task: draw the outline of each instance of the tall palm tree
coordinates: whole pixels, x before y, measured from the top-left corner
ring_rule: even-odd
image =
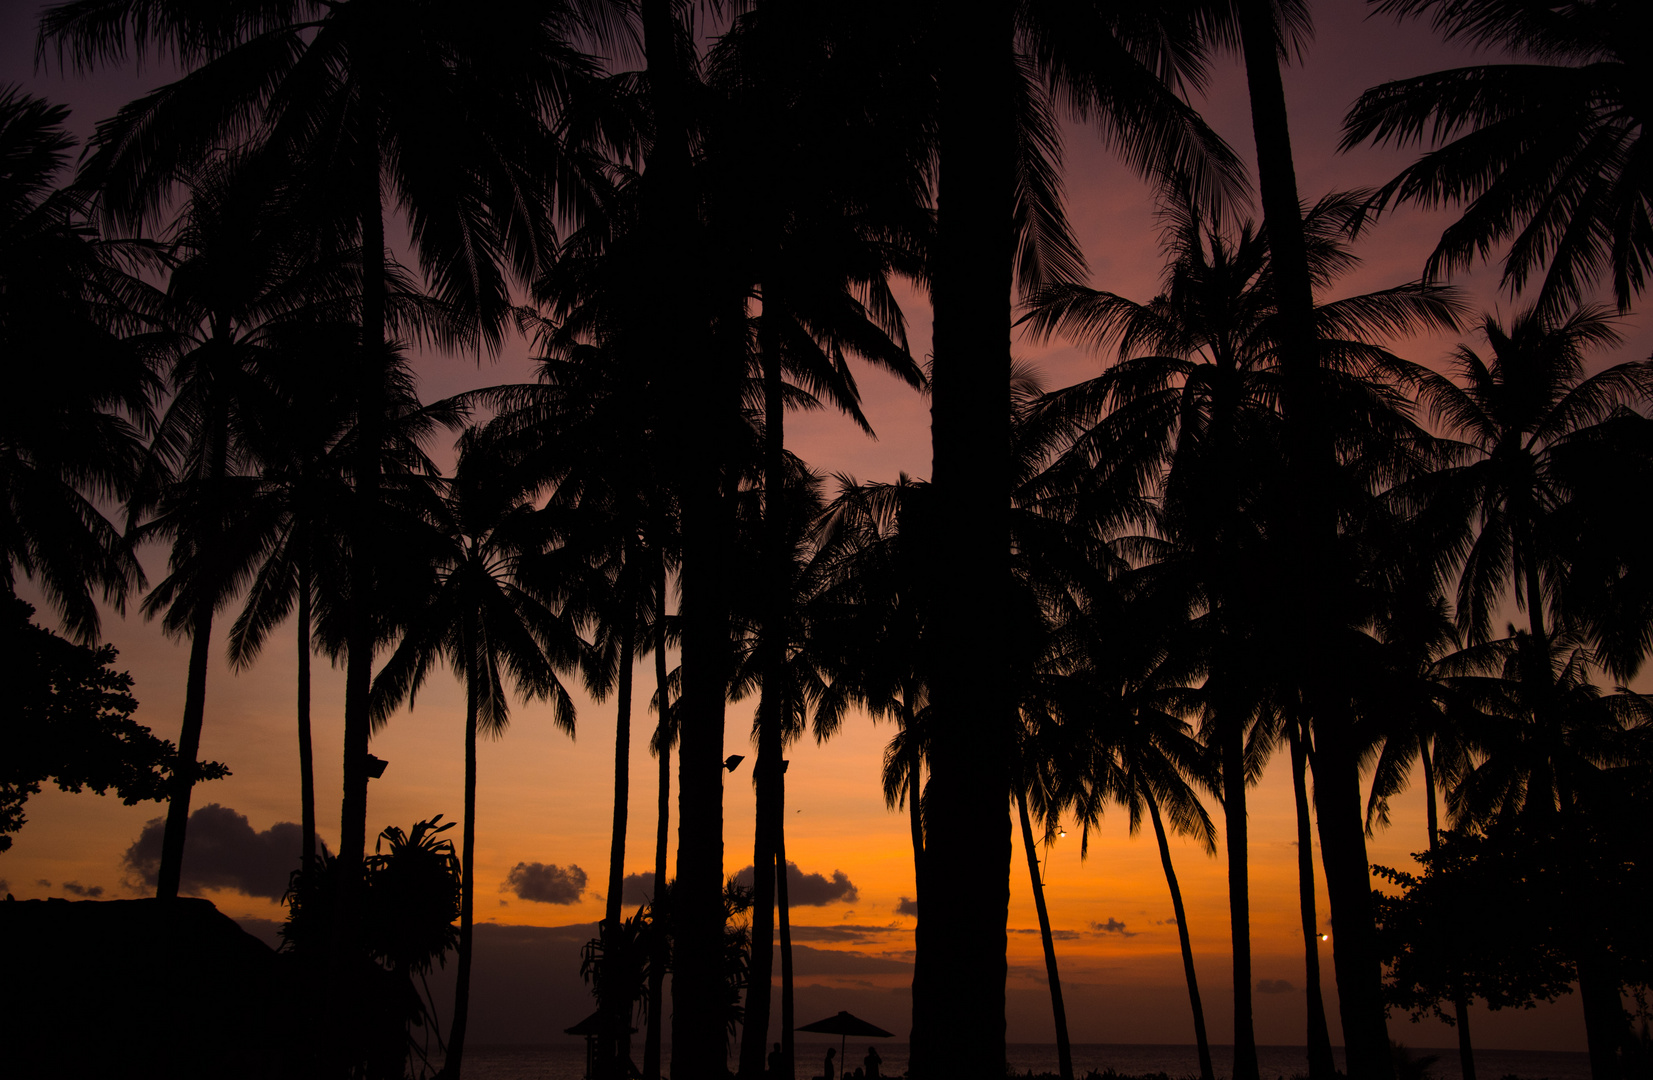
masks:
[[[497,738],[510,722],[505,676],[508,672],[520,693],[550,700],[554,724],[573,734],[574,705],[558,674],[575,670],[587,662],[586,648],[566,618],[549,602],[565,585],[549,576],[545,523],[504,462],[476,452],[478,441],[470,435],[462,441],[460,462],[435,515],[434,579],[430,595],[417,604],[399,645],[375,678],[373,700],[376,723],[383,724],[404,700],[411,702],[433,665],[445,659],[462,681],[466,692],[464,814],[458,979],[445,1075],[460,1075],[468,1026],[475,846],[476,747],[478,732]]]
[[[130,590],[143,582],[141,569],[118,529],[98,510],[98,502],[125,499],[138,472],[156,384],[115,254],[84,219],[85,195],[53,188],[75,142],[63,127],[69,110],[7,86],[0,89],[0,347],[22,381],[0,401],[0,426],[6,433],[0,461],[0,571],[6,592],[14,590],[17,572],[34,580],[56,607],[70,633],[84,642],[96,637],[99,621],[93,590],[119,610]]]
[[[1056,764],[1060,804],[1072,810],[1081,832],[1081,854],[1087,853],[1090,834],[1099,828],[1109,803],[1126,809],[1130,833],[1137,834],[1145,813],[1153,828],[1178,930],[1202,1079],[1210,1080],[1214,1072],[1182,894],[1171,858],[1165,819],[1179,833],[1194,838],[1210,855],[1215,853],[1215,829],[1195,791],[1196,785],[1217,789],[1210,759],[1182,714],[1197,710],[1201,695],[1187,688],[1187,672],[1177,672],[1187,649],[1168,649],[1161,600],[1149,593],[1125,602],[1138,613],[1122,620],[1123,609],[1108,603],[1071,611],[1058,633],[1076,678],[1059,700],[1069,729]],[[1131,644],[1118,640],[1118,625],[1136,626]]]
[[[1378,208],[1411,201],[1426,206],[1463,205],[1462,216],[1444,232],[1426,266],[1426,275],[1451,274],[1507,243],[1501,283],[1515,295],[1541,274],[1535,308],[1555,318],[1587,300],[1599,278],[1608,271],[1618,308],[1625,313],[1642,290],[1653,256],[1653,234],[1645,207],[1653,192],[1653,168],[1648,165],[1649,104],[1639,89],[1639,6],[1628,0],[1596,0],[1567,4],[1537,4],[1511,0],[1384,0],[1377,9],[1400,19],[1428,17],[1442,37],[1513,54],[1509,62],[1467,66],[1382,84],[1360,96],[1344,121],[1344,150],[1365,141],[1402,146],[1429,141],[1433,147],[1382,188],[1373,199]]]
[[[1032,77],[1060,90],[1081,120],[1098,123],[1131,164],[1146,170],[1179,162],[1200,177],[1202,194],[1228,193],[1241,185],[1232,157],[1166,84],[1201,77],[1201,54],[1190,24],[1157,6],[998,3],[968,19],[941,19],[927,40],[937,61],[937,238],[932,276],[933,329],[932,468],[937,532],[950,540],[933,570],[938,584],[968,580],[984,583],[981,590],[939,589],[930,686],[941,722],[931,743],[926,872],[953,902],[924,908],[916,935],[920,961],[914,989],[914,1067],[942,1075],[984,1075],[1002,1066],[1003,990],[1008,891],[965,887],[981,877],[984,854],[997,878],[1010,870],[1010,824],[1002,802],[980,798],[983,790],[1007,790],[1005,724],[1014,697],[1006,669],[1009,603],[1009,375],[1010,298],[1018,268],[1026,289],[1079,262],[1043,259],[1063,252],[1047,155],[1057,147],[1048,119],[1049,100]],[[964,1046],[942,1035],[960,1027],[985,1034],[989,1045]]]

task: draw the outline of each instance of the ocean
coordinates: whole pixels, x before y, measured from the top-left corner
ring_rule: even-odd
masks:
[[[580,1080],[584,1075],[584,1043],[572,1041],[558,1044],[507,1046],[471,1046],[466,1051],[465,1074],[468,1080]],[[1174,1079],[1199,1076],[1196,1048],[1183,1045],[1075,1044],[1072,1048],[1075,1076],[1081,1080],[1092,1072],[1140,1076],[1163,1073]],[[1587,1053],[1476,1049],[1476,1072],[1482,1080],[1590,1080]],[[1306,1048],[1299,1046],[1261,1046],[1257,1049],[1262,1080],[1287,1080],[1307,1072]],[[869,1044],[877,1047],[884,1076],[899,1077],[907,1069],[908,1047],[905,1042],[850,1040],[844,1055],[851,1070],[860,1065]],[[1008,1066],[1019,1075],[1058,1072],[1055,1044],[1010,1044],[1007,1048]],[[1434,1056],[1426,1075],[1433,1080],[1461,1080],[1456,1048],[1413,1048],[1409,1052],[1416,1062]],[[827,1047],[837,1048],[838,1041],[797,1042],[798,1076],[801,1080],[820,1075]],[[1214,1062],[1219,1078],[1228,1074],[1232,1057],[1232,1046],[1212,1046]],[[1342,1067],[1341,1049],[1333,1051]],[[664,1070],[669,1074],[669,1051]],[[640,1061],[641,1046],[633,1056]]]

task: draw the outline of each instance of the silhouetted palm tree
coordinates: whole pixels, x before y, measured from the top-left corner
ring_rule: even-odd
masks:
[[[398,647],[374,681],[374,717],[382,725],[403,700],[411,701],[433,665],[445,659],[465,686],[465,815],[461,859],[463,868],[458,981],[445,1073],[459,1076],[468,1024],[475,838],[476,742],[479,731],[495,738],[502,734],[510,718],[504,675],[508,672],[521,694],[550,700],[555,724],[572,734],[575,708],[557,673],[577,670],[586,660],[586,649],[567,620],[547,603],[564,585],[548,575],[546,523],[500,460],[475,452],[477,441],[473,435],[463,441],[460,462],[433,522],[440,537],[432,568],[436,576],[430,596],[421,599]]]
[[[1434,146],[1376,193],[1375,206],[1412,201],[1430,207],[1458,202],[1463,215],[1445,231],[1426,265],[1425,275],[1452,274],[1508,242],[1501,283],[1514,295],[1542,272],[1535,309],[1553,320],[1588,299],[1602,273],[1609,272],[1618,310],[1628,312],[1653,262],[1653,237],[1645,208],[1653,193],[1653,166],[1648,165],[1649,104],[1639,90],[1640,47],[1638,5],[1628,0],[1543,5],[1504,0],[1386,0],[1378,9],[1402,19],[1427,16],[1442,37],[1514,54],[1511,62],[1467,66],[1383,84],[1364,93],[1344,119],[1344,150],[1367,140],[1404,146],[1429,140]]]
[[[1010,296],[1019,271],[1023,291],[1081,268],[1077,258],[1065,258],[1051,155],[1057,145],[1050,109],[1059,95],[1082,121],[1098,123],[1130,164],[1144,171],[1182,166],[1206,197],[1230,193],[1242,185],[1232,156],[1167,85],[1202,78],[1201,51],[1192,23],[1161,7],[1000,2],[966,19],[941,19],[928,43],[936,59],[938,236],[932,268],[933,335],[932,476],[936,530],[948,543],[933,569],[938,584],[975,580],[981,589],[939,588],[930,687],[940,722],[931,741],[926,869],[950,903],[925,906],[916,935],[920,966],[914,989],[914,1068],[958,1075],[1000,1068],[1007,891],[966,888],[964,881],[980,879],[984,857],[997,875],[1010,869],[1010,826],[1004,804],[980,798],[983,791],[1007,788],[1004,718],[1014,698],[1008,672],[1010,466],[1008,461]],[[986,1034],[988,1045],[965,1046],[942,1035],[959,1027]]]
[[[1495,607],[1509,588],[1528,618],[1528,632],[1540,643],[1547,638],[1546,599],[1559,588],[1565,556],[1546,535],[1545,520],[1572,500],[1568,482],[1575,470],[1556,469],[1552,457],[1571,443],[1587,440],[1595,428],[1631,407],[1645,408],[1653,387],[1653,362],[1620,363],[1586,377],[1585,356],[1591,349],[1615,345],[1620,336],[1600,309],[1586,308],[1556,320],[1530,310],[1517,316],[1507,330],[1489,315],[1480,328],[1494,354],[1488,361],[1466,345],[1454,351],[1451,375],[1417,370],[1418,396],[1455,444],[1449,464],[1430,479],[1428,512],[1454,531],[1445,535],[1445,548],[1460,554],[1456,610],[1457,623],[1473,640],[1486,641]]]

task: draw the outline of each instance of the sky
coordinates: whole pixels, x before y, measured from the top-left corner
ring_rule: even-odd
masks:
[[[592,1007],[577,975],[578,947],[603,911],[613,790],[614,710],[571,687],[579,710],[576,738],[555,730],[546,706],[515,704],[508,732],[480,746],[476,910],[480,924],[472,1038],[481,1043],[550,1041]],[[894,1031],[906,1031],[914,920],[901,906],[914,892],[907,816],[884,806],[878,768],[892,728],[853,716],[828,743],[806,740],[789,749],[787,853],[804,876],[794,914],[801,1020],[847,1008]],[[1105,818],[1083,859],[1077,830],[1039,852],[1074,1042],[1184,1043],[1193,1041],[1171,904],[1151,834],[1132,838],[1123,815]],[[285,912],[277,901],[297,848],[298,774],[294,713],[295,642],[289,625],[248,669],[232,672],[223,656],[221,615],[209,679],[201,756],[228,763],[234,775],[196,788],[184,885],[266,937]],[[1360,0],[1316,2],[1317,37],[1285,78],[1302,197],[1386,182],[1412,154],[1368,148],[1335,154],[1341,117],[1361,90],[1386,80],[1476,62],[1474,53],[1435,41],[1427,28],[1368,17]],[[148,894],[127,859],[163,807],[49,790],[28,802],[28,823],[0,863],[0,889],[18,897],[118,898]],[[1252,911],[1257,1038],[1263,1045],[1303,1042],[1303,962],[1297,904],[1295,830],[1289,761],[1278,754],[1250,796]],[[1093,131],[1066,125],[1068,215],[1091,266],[1091,285],[1144,301],[1156,293],[1161,263],[1150,188],[1113,160]],[[464,700],[457,681],[438,671],[416,701],[374,738],[372,751],[390,766],[369,788],[370,829],[461,814]],[[860,382],[875,441],[833,413],[789,417],[787,447],[822,472],[878,481],[929,473],[928,402],[887,375],[863,369]],[[6,0],[0,11],[0,81],[75,107],[71,127],[85,137],[97,120],[168,73],[114,71],[87,78],[33,66],[33,3]],[[1188,841],[1172,839],[1212,1040],[1224,1044],[1232,1031],[1225,861]],[[178,737],[188,650],[133,611],[106,614],[103,631],[136,681],[137,718],[165,738]],[[1012,1043],[1053,1040],[1029,876],[1018,841],[1011,866],[1009,1036]],[[1448,215],[1406,209],[1386,216],[1356,248],[1364,264],[1333,287],[1340,296],[1415,280]],[[657,764],[647,751],[652,668],[640,666],[634,705],[626,873],[653,868]],[[1476,1042],[1489,1048],[1583,1050],[1585,1037],[1575,995],[1531,1012],[1475,1013]],[[313,698],[320,831],[330,845],[338,835],[343,674],[318,662]],[[724,780],[725,873],[752,863],[751,700],[729,706],[725,749],[748,760]],[[497,360],[423,354],[417,363],[424,398],[530,377],[527,342],[512,341]],[[1248,162],[1253,160],[1243,71],[1224,58],[1195,104]],[[1369,840],[1371,862],[1404,867],[1426,843],[1421,790],[1395,800],[1391,824]],[[1041,345],[1018,340],[1013,349],[1054,388],[1098,373],[1102,359],[1061,340]],[[1511,314],[1518,306],[1496,292],[1496,272],[1482,269],[1460,279],[1476,307]],[[1455,1046],[1451,1028],[1394,1017],[1390,1031],[1409,1046]],[[929,352],[929,312],[923,297],[903,292],[914,355]],[[1438,365],[1457,335],[1394,342],[1403,358]],[[1600,362],[1645,358],[1653,347],[1645,319],[1629,318],[1626,345]],[[1333,1042],[1340,1042],[1329,945],[1321,948]],[[159,580],[165,552],[145,551],[151,581]],[[1321,929],[1329,930],[1323,878],[1318,884]]]

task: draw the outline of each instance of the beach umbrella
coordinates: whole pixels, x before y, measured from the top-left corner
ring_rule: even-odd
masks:
[[[893,1037],[892,1033],[863,1020],[846,1011],[840,1011],[836,1015],[811,1024],[796,1027],[795,1031],[815,1033],[840,1034],[841,1042],[839,1061],[839,1071],[842,1076],[844,1069],[845,1045],[849,1034],[854,1034],[860,1037],[886,1038]]]

